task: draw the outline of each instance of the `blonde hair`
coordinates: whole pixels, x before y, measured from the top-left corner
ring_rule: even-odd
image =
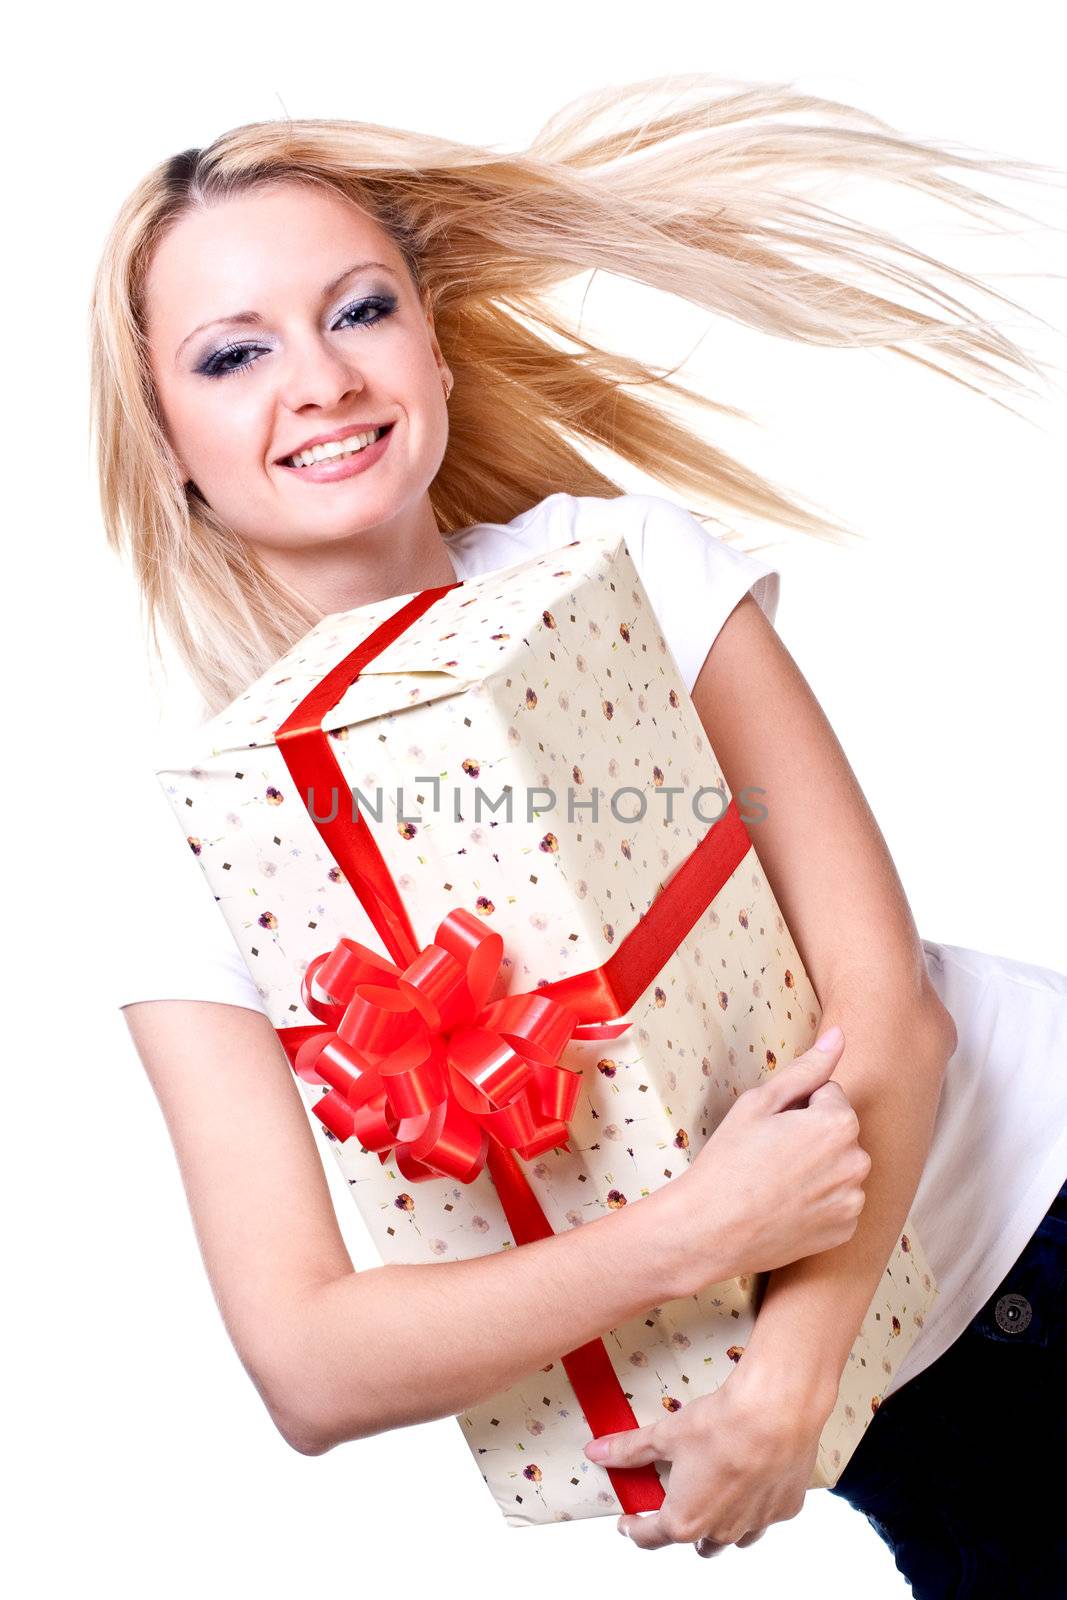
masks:
[[[442,352],[454,375],[448,447],[428,496],[441,529],[509,520],[554,492],[611,497],[623,489],[581,453],[579,444],[607,450],[672,490],[833,540],[852,530],[807,509],[672,416],[671,398],[735,417],[745,414],[677,383],[670,372],[587,342],[550,302],[555,287],[592,268],[640,282],[773,335],[820,345],[885,347],[995,400],[998,387],[1029,391],[1021,375],[1044,375],[1044,366],[933,279],[937,274],[1023,310],[976,279],[789,189],[825,176],[880,177],[925,193],[992,224],[1027,214],[941,173],[947,167],[1009,178],[1059,176],[1058,169],[1012,159],[986,158],[904,137],[871,114],[778,84],[732,87],[706,73],[652,79],[583,95],[550,118],[524,152],[505,154],[429,135],[345,120],[280,120],[244,125],[161,163],[140,182],[115,218],[98,266],[91,302],[91,414],[105,531],[111,548],[129,559],[160,660],[159,628],[166,630],[212,714],[238,695],[319,619],[299,594],[264,568],[248,545],[184,484],[160,417],[148,363],[143,311],[144,278],[158,240],[182,213],[281,179],[320,185],[357,204],[393,237],[433,315]],[[810,112],[820,119],[814,126],[786,120]]]

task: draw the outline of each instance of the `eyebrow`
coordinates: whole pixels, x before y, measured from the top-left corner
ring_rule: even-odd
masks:
[[[259,324],[265,321],[261,314],[253,310],[249,310],[210,320],[193,329],[182,341],[175,354],[176,363],[187,344],[199,333],[213,326],[238,323]],[[322,288],[321,297],[324,302],[345,282],[359,272],[375,267],[397,277],[395,270],[387,264],[379,261],[362,261],[349,267]]]

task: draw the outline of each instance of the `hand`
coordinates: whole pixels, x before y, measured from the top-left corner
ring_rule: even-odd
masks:
[[[824,1050],[814,1045],[771,1077],[741,1094],[687,1170],[649,1197],[671,1211],[671,1236],[680,1280],[679,1297],[740,1274],[765,1272],[843,1244],[854,1235],[865,1199],[863,1186],[871,1166],[870,1155],[858,1145],[859,1120],[840,1084],[827,1079],[839,1061],[844,1042],[840,1028]]]
[[[745,1375],[744,1358],[715,1391],[692,1401],[648,1426],[607,1435],[586,1445],[586,1455],[612,1467],[632,1467],[663,1460],[670,1464],[664,1503],[656,1512],[623,1514],[616,1527],[643,1549],[657,1549],[671,1543],[695,1543],[698,1555],[711,1556],[733,1543],[743,1547],[755,1542],[772,1522],[791,1519],[801,1511],[814,1470],[820,1436],[831,1408],[801,1406],[776,1388],[764,1367]],[[608,1447],[603,1458],[597,1453],[600,1446]]]

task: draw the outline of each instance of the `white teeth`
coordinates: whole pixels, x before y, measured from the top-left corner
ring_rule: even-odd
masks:
[[[293,455],[289,459],[295,466],[300,467],[354,453],[374,442],[385,429],[380,429],[369,432],[354,434],[344,439],[317,446]]]

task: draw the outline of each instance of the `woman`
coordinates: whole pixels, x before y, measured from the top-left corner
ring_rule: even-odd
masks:
[[[860,247],[885,241],[783,191],[811,158],[840,171],[871,169],[994,215],[997,203],[939,175],[937,167],[981,164],[900,138],[863,113],[770,88],[716,96],[695,76],[664,112],[597,135],[592,124],[607,106],[642,108],[642,86],[591,97],[550,121],[522,156],[343,121],[242,127],[151,172],[121,209],[101,263],[93,304],[94,404],[105,522],[115,549],[128,551],[149,609],[186,661],[209,715],[228,703],[324,615],[509,564],[618,521],[733,793],[755,781],[769,796],[758,853],[820,997],[830,1042],[740,1101],[681,1180],[595,1224],[500,1257],[352,1274],[286,1062],[211,899],[191,889],[181,939],[152,966],[131,950],[123,1002],[133,1038],[163,1104],[226,1325],[283,1434],[303,1451],[458,1411],[682,1285],[722,1281],[725,1263],[773,1269],[744,1360],[718,1390],[651,1426],[589,1445],[590,1460],[673,1463],[663,1509],[618,1524],[644,1549],[688,1539],[705,1556],[798,1513],[848,1352],[909,1208],[940,1286],[939,1301],[835,1490],[867,1513],[920,1595],[976,1593],[1001,1562],[1013,1585],[1067,1577],[1067,1561],[1036,1465],[995,1478],[998,1444],[980,1425],[990,1406],[1022,1423],[1035,1384],[1062,1420],[1062,1391],[1051,1388],[1061,1314],[1065,1093],[1067,977],[920,939],[884,842],[823,713],[772,628],[778,575],[660,496],[626,495],[567,440],[605,447],[680,491],[707,490],[736,507],[824,535],[835,531],[676,423],[651,397],[657,389],[709,404],[648,367],[581,341],[546,298],[553,286],[591,266],[625,274],[779,334],[818,342],[937,345],[977,382],[1000,358],[1014,382],[1037,365],[978,316],[950,322],[894,301],[893,283],[959,311],[909,267],[905,246],[882,267]],[[247,1076],[252,1142],[277,1157],[262,1177],[221,1163],[220,1061],[236,1094]],[[853,287],[835,269],[856,262],[883,279],[881,294]],[[764,115],[818,110],[819,127],[760,126]],[[806,845],[813,792],[827,842],[816,863]],[[744,1170],[760,1171],[759,1207],[744,1211]],[[297,1202],[276,1220],[278,1177]],[[161,821],[159,861],[181,842]],[[505,1295],[538,1315],[500,1317]],[[301,1363],[312,1327],[322,1362]],[[403,1293],[405,1329],[389,1315]],[[351,1360],[358,1311],[361,1365]],[[777,1115],[807,1098],[804,1117]]]

